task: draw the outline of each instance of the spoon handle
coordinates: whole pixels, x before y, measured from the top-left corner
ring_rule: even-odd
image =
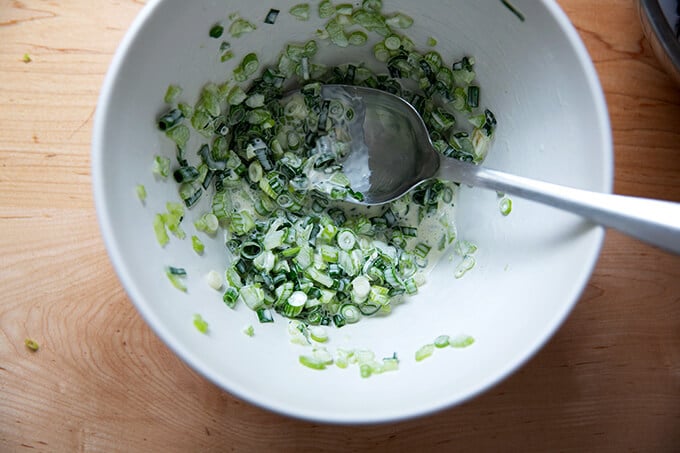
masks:
[[[468,185],[490,189],[546,204],[567,211],[577,214],[597,224],[615,229],[665,250],[680,254],[680,203],[635,197],[601,193],[578,189],[518,176],[465,163],[449,158],[442,157],[438,177],[455,181]]]

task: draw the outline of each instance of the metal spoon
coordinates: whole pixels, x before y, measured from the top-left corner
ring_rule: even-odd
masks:
[[[587,191],[522,177],[441,156],[433,147],[423,120],[411,105],[399,97],[379,90],[363,87],[340,85],[324,85],[321,92],[324,98],[350,100],[363,117],[363,137],[352,136],[351,152],[345,164],[346,171],[354,189],[362,192],[365,198],[361,203],[353,199],[347,201],[367,205],[379,205],[396,199],[428,179],[435,178],[451,180],[462,184],[490,189],[539,202],[577,214],[595,223],[615,229],[666,250],[680,254],[680,203]],[[348,166],[355,168],[351,172],[347,171]]]

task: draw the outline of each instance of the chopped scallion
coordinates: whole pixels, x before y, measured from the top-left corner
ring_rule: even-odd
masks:
[[[464,348],[469,346],[473,344],[475,340],[472,336],[466,335],[460,335],[450,339],[450,346],[456,348]]]
[[[144,203],[147,197],[147,192],[145,186],[142,184],[138,184],[136,187],[136,193],[139,200],[143,203]]]
[[[510,214],[512,210],[512,201],[510,198],[504,197],[499,201],[499,207],[500,211],[503,216],[506,216]]]
[[[232,37],[237,38],[241,37],[242,35],[253,31],[256,29],[255,25],[246,20],[242,18],[236,18],[231,24],[229,28],[229,32]]]
[[[176,85],[169,85],[167,88],[164,98],[164,102],[168,104],[170,104],[174,103],[182,92],[182,88]]]
[[[319,18],[328,18],[335,14],[336,10],[334,5],[333,5],[331,0],[322,0],[319,4],[318,8]]]
[[[26,347],[33,352],[34,352],[38,351],[39,347],[39,344],[35,341],[29,338],[26,338],[24,342]]]
[[[310,16],[310,5],[307,3],[301,3],[303,4],[298,4],[292,7],[288,12],[298,20],[308,20]]]
[[[167,277],[175,288],[183,292],[187,292],[187,288],[182,279],[186,277],[187,275],[186,271],[182,268],[176,268],[169,265],[166,269],[166,275]]]
[[[435,344],[426,344],[417,350],[415,354],[415,360],[417,361],[421,361],[429,357],[433,354],[435,348]]]
[[[200,314],[195,314],[193,320],[194,327],[201,333],[203,334],[207,334],[209,326],[207,322],[204,320]]]
[[[275,9],[270,9],[264,20],[264,23],[269,24],[274,24],[280,12],[279,10]]]
[[[220,24],[215,24],[210,28],[209,35],[212,38],[216,39],[221,37],[223,33],[224,29],[224,27]]]

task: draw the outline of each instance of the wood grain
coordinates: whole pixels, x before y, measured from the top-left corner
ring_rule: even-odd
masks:
[[[100,85],[116,45],[143,3],[128,0],[0,1],[0,288],[0,451],[352,451],[680,451],[680,259],[613,232],[608,233],[598,265],[574,312],[546,347],[514,375],[485,394],[461,406],[426,417],[393,424],[354,427],[322,425],[281,417],[240,401],[199,377],[164,346],[136,313],[112,270],[98,231],[91,193],[89,148],[93,114]],[[636,4],[633,0],[560,0],[592,56],[605,91],[614,134],[616,174],[615,192],[680,201],[680,91],[656,61],[640,29]],[[29,336],[42,346],[33,354],[22,343]],[[21,62],[24,52],[32,55],[32,63]]]

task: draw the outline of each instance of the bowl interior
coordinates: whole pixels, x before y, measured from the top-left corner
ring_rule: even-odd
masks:
[[[154,126],[168,84],[182,85],[184,100],[193,103],[204,83],[229,80],[234,64],[247,52],[256,51],[263,63],[273,63],[285,42],[306,42],[322,24],[313,5],[310,21],[298,21],[286,12],[293,3],[272,2],[281,12],[274,26],[262,23],[270,7],[259,2],[203,0],[189,4],[181,0],[151,1],[136,20],[116,54],[100,97],[93,140],[93,174],[96,203],[102,231],[115,269],[135,305],[157,334],[192,367],[226,390],[259,405],[297,417],[334,422],[369,422],[393,420],[423,414],[463,401],[499,381],[534,353],[559,325],[578,298],[591,273],[604,232],[574,216],[521,199],[513,199],[513,212],[507,217],[500,215],[496,193],[463,187],[459,195],[457,220],[458,236],[478,244],[477,265],[461,279],[453,279],[453,268],[446,259],[433,271],[422,291],[387,317],[370,319],[330,331],[330,347],[367,348],[384,358],[396,352],[401,359],[399,371],[362,379],[356,368],[314,371],[299,365],[297,358],[305,349],[288,341],[285,319],[278,317],[273,324],[261,324],[245,305],[229,310],[221,301],[221,294],[209,288],[203,277],[210,269],[223,270],[228,263],[220,239],[206,240],[206,254],[198,258],[188,241],[173,240],[162,250],[157,244],[151,227],[154,214],[164,210],[165,201],[177,200],[175,183],[156,181],[150,172],[154,154],[174,157],[174,147]],[[406,0],[385,0],[384,10],[405,12],[416,21],[406,32],[421,49],[431,35],[438,40],[436,48],[448,62],[465,55],[474,55],[483,104],[495,112],[500,126],[486,165],[527,176],[597,191],[611,191],[612,152],[609,125],[602,93],[589,57],[563,12],[551,1],[517,0],[513,3],[525,16],[523,23],[497,0],[462,1],[430,0],[416,4]],[[207,36],[211,25],[235,12],[257,24],[257,31],[230,40],[237,57],[226,63],[219,62],[220,41]],[[439,350],[423,363],[414,361],[414,351],[440,334],[472,334],[477,342],[469,348]],[[319,46],[322,63],[364,62],[372,56],[372,46],[340,48]],[[166,265],[185,267],[189,274],[187,295],[171,287],[163,273]],[[193,314],[200,313],[210,326],[209,335],[201,335],[192,325]],[[149,197],[143,206],[135,197],[135,185],[145,184]],[[241,332],[247,323],[255,326],[253,339]],[[194,233],[187,220],[187,233]]]

